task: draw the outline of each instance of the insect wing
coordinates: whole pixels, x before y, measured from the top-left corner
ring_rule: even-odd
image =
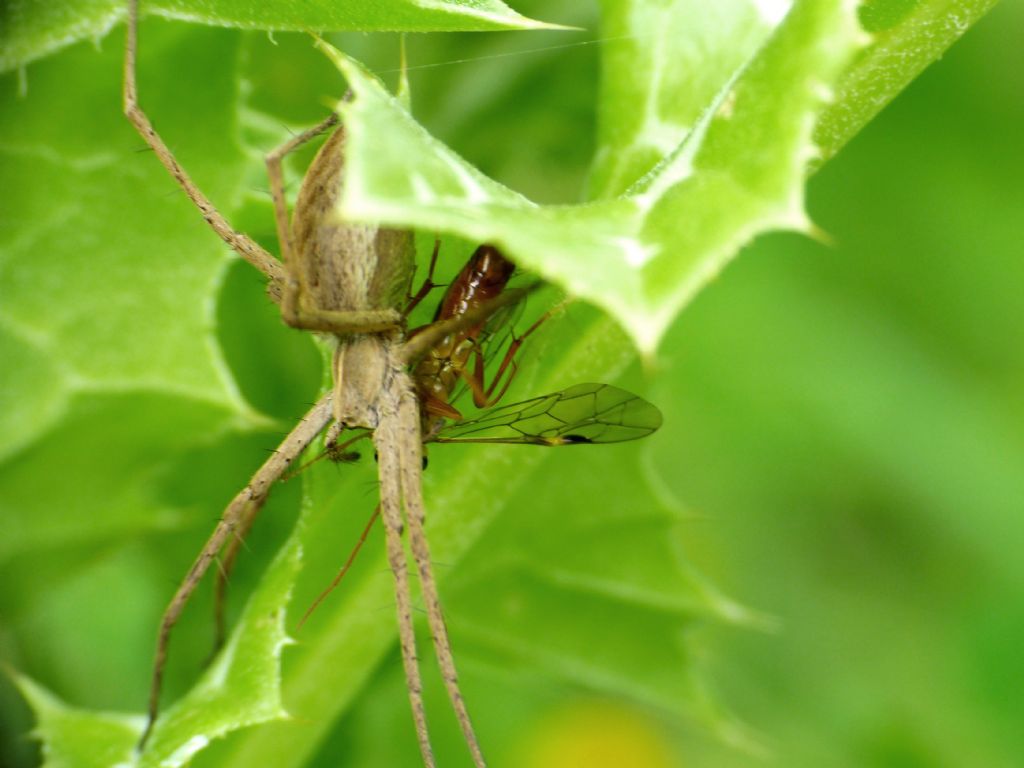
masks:
[[[443,428],[433,440],[440,442],[516,443],[554,446],[583,443],[610,443],[639,439],[656,431],[662,424],[662,415],[655,406],[635,394],[606,384],[582,383],[558,392],[488,410],[478,418],[461,421]]]

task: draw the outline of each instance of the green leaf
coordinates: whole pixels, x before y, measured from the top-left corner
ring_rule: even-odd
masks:
[[[837,86],[835,100],[823,113],[815,130],[815,141],[819,148],[822,163],[831,157],[928,66],[940,58],[949,47],[989,10],[997,4],[997,0],[868,0],[859,8],[859,17],[866,32],[871,35],[871,44],[859,54],[855,62],[844,74]]]
[[[166,196],[176,186],[154,162],[139,163],[141,142],[120,113],[120,96],[115,87],[121,54],[115,48],[103,59],[80,47],[59,64],[34,67],[32,77],[33,98],[20,99],[0,117],[0,130],[7,188],[21,193],[7,196],[3,213],[5,225],[0,236],[5,297],[1,314],[5,332],[55,368],[63,396],[100,389],[167,389],[243,413],[247,410],[227,376],[219,349],[211,343],[213,304],[179,302],[179,295],[215,292],[227,267],[228,253],[214,242],[185,200]],[[212,29],[184,43],[181,36],[151,36],[152,54],[175,57],[184,64],[176,74],[154,74],[143,97],[158,110],[173,79],[202,75],[206,88],[192,103],[193,119],[204,124],[204,138],[179,150],[202,170],[199,181],[216,200],[228,198],[245,162],[235,134],[236,127],[223,105],[234,98],[236,86],[231,70],[219,64],[234,55],[234,42]],[[96,118],[75,126],[52,117],[50,98],[59,99],[68,115],[95,114]],[[172,135],[184,128],[182,117],[165,120],[162,128]],[[13,78],[5,79],[6,97],[12,98]],[[126,222],[118,213],[131,210],[135,222]],[[23,386],[18,394],[34,397],[31,386]],[[144,220],[153,226],[143,229],[136,222]]]
[[[43,742],[48,768],[96,766],[182,766],[214,740],[237,729],[285,717],[280,698],[280,656],[287,639],[283,622],[301,560],[300,523],[268,569],[223,649],[188,694],[162,713],[142,753],[135,750],[146,721],[142,716],[96,712],[69,707],[30,679],[19,676],[17,681],[39,720],[34,734]]]
[[[16,676],[16,682],[37,717],[37,726],[32,734],[43,742],[46,768],[108,768],[119,765],[133,765],[133,754],[143,723],[141,716],[83,710],[70,707],[41,686],[24,676]]]
[[[626,2],[603,2],[602,33],[608,38],[602,54],[598,120],[598,144],[589,180],[589,199],[603,199],[618,196],[675,150],[696,125],[722,88],[757,52],[771,34],[788,7],[784,2],[775,6],[739,0],[725,0],[712,4],[691,0],[665,4]]]
[[[0,487],[0,506],[16,519],[0,547],[0,559],[38,547],[106,538],[113,533],[169,526],[176,518],[152,490],[162,471],[204,434],[205,440],[230,428],[249,428],[268,424],[239,395],[217,342],[214,301],[181,301],[184,295],[216,296],[230,259],[152,158],[138,152],[140,141],[122,117],[116,88],[121,56],[116,47],[103,57],[83,47],[33,69],[33,95],[18,99],[13,76],[2,83],[10,107],[0,114],[0,145],[7,183],[0,230],[0,356],[14,362],[0,395],[6,429],[0,432],[0,456],[8,457]],[[236,185],[246,160],[226,104],[234,98],[236,86],[231,70],[219,65],[237,43],[220,31],[203,30],[186,39],[179,34],[150,36],[153,54],[180,57],[184,65],[175,73],[154,73],[146,100],[159,110],[175,79],[202,72],[207,87],[191,104],[192,114],[162,120],[162,127],[173,137],[194,119],[209,133],[178,148],[198,168],[199,181],[215,199],[225,203],[239,193]],[[40,468],[63,477],[65,482],[40,482]],[[93,119],[71,122],[67,116],[86,114]],[[54,118],[53,105],[61,103],[64,117]],[[95,449],[100,434],[106,451]]]
[[[473,651],[503,669],[541,670],[552,678],[633,701],[687,719],[699,719],[704,728],[725,733],[734,726],[721,710],[707,709],[701,673],[690,657],[691,647],[680,637],[704,622],[756,623],[760,619],[715,591],[687,562],[684,552],[691,516],[658,496],[652,487],[625,486],[616,479],[616,468],[625,465],[631,474],[650,477],[650,451],[634,446],[623,446],[586,454],[565,450],[550,457],[544,476],[515,490],[507,505],[515,512],[500,517],[465,559],[447,591],[451,606],[448,619],[461,624],[460,638],[470,641]],[[575,482],[571,493],[581,502],[554,513],[552,506],[565,491],[565,480],[582,460],[587,462],[586,478]]]
[[[618,171],[605,171],[597,178],[603,194],[615,193],[628,184],[626,194],[581,205],[540,207],[486,177],[425,133],[371,75],[349,58],[325,46],[357,96],[338,108],[350,132],[349,176],[339,213],[353,218],[452,231],[472,240],[491,242],[503,247],[515,261],[614,315],[644,353],[651,354],[671,320],[744,244],[761,232],[776,229],[811,230],[803,208],[803,183],[815,117],[861,37],[851,1],[804,0],[795,6],[762,49],[753,49],[764,20],[743,17],[740,53],[732,49],[732,39],[703,36],[704,27],[687,23],[694,10],[684,3],[650,8],[643,2],[622,4],[619,14],[631,16],[628,31],[654,52],[639,77],[615,81],[604,110],[642,111],[645,123],[631,133],[620,126],[607,129],[635,150],[637,143],[656,144],[627,163],[636,176],[620,179]],[[660,76],[675,67],[678,53],[703,43],[730,51],[718,68],[715,88],[705,87],[700,117],[692,127],[650,104],[673,103],[677,92],[690,96],[688,79]],[[682,112],[696,118],[692,105]]]
[[[210,232],[123,119],[117,86],[123,54],[113,45],[102,55],[83,46],[33,67],[31,91],[19,98],[15,78],[4,77],[0,143],[7,180],[0,230],[0,356],[15,363],[0,392],[4,425],[0,454],[0,503],[6,531],[0,551],[6,581],[28,589],[28,599],[12,588],[4,593],[5,631],[17,632],[26,660],[50,667],[45,679],[87,701],[121,689],[118,705],[138,705],[142,700],[158,608],[187,562],[164,544],[172,571],[160,574],[159,557],[118,556],[154,534],[199,525],[201,535],[256,463],[261,445],[233,471],[239,446],[234,433],[264,429],[273,422],[242,399],[220,345],[222,302],[230,307],[229,253]],[[159,125],[205,190],[221,205],[236,206],[245,196],[245,176],[253,160],[240,143],[236,109],[238,88],[236,32],[148,26],[140,67],[146,81],[142,100],[162,116]],[[235,657],[218,662],[178,709],[162,719],[151,748],[165,757],[243,725],[279,716],[279,664],[284,609],[299,559],[296,542],[257,592],[249,616],[232,641]],[[62,706],[35,686],[30,691],[53,763],[109,765],[130,758],[143,721]],[[259,316],[270,308],[258,281],[246,280],[256,304],[247,306],[246,334],[259,330]],[[180,83],[202,79],[205,88],[194,91],[187,113],[175,112]],[[273,334],[262,336],[263,375],[276,368]],[[132,585],[116,585],[128,602],[111,607],[109,573]],[[284,387],[292,403],[285,412],[301,409],[301,387]],[[217,478],[204,473],[200,457],[215,457]],[[101,595],[89,580],[90,570],[104,572]],[[179,62],[174,70],[152,65],[164,56]],[[205,132],[177,142],[195,124]],[[143,625],[112,627],[115,620],[141,621]],[[95,680],[98,671],[113,669],[113,679]],[[93,676],[80,666],[95,663]]]
[[[196,752],[214,739],[240,728],[283,718],[287,715],[282,706],[280,690],[280,656],[287,639],[285,631],[285,616],[301,561],[302,521],[267,570],[225,647],[193,688],[160,717],[141,760],[141,765],[165,765],[172,755],[181,757],[186,752]]]
[[[6,531],[0,545],[0,562],[22,555],[63,546],[96,544],[147,531],[180,527],[183,514],[158,491],[162,478],[174,458],[187,452],[205,431],[224,429],[226,421],[224,410],[196,401],[167,394],[104,394],[74,396],[50,430],[37,434],[37,439],[6,462],[0,475],[0,507],[5,511]],[[46,482],[46,476],[59,477],[61,482]],[[96,450],[99,439],[103,450]]]
[[[428,32],[558,28],[520,15],[499,0],[369,0],[336,2],[331,0],[307,0],[301,4],[244,0],[222,0],[215,4],[198,0],[141,0],[142,12],[205,24],[253,29],[305,31],[338,30]],[[44,0],[11,0],[0,7],[0,72],[22,66],[79,40],[101,38],[125,18],[127,0],[77,0],[55,3]]]
[[[7,179],[0,231],[0,358],[17,362],[0,387],[0,426],[6,454],[0,469],[0,510],[10,535],[1,547],[5,654],[66,698],[106,710],[138,710],[144,696],[157,613],[222,508],[276,438],[257,432],[275,415],[282,431],[314,394],[307,375],[293,382],[288,362],[310,350],[304,335],[283,330],[257,276],[227,254],[121,117],[119,102],[120,34],[98,52],[82,45],[31,67],[24,97],[13,74],[1,79],[0,143]],[[507,754],[523,737],[533,701],[571,701],[583,691],[636,703],[675,724],[683,713],[711,732],[730,732],[731,720],[708,703],[691,630],[706,621],[751,621],[703,581],[680,552],[690,519],[680,515],[632,458],[639,446],[555,452],[526,448],[468,449],[447,445],[433,450],[426,478],[430,534],[460,669],[488,754]],[[297,636],[300,644],[285,653],[283,702],[294,719],[236,733],[198,755],[205,765],[415,764],[415,746],[396,659],[390,577],[375,533],[356,568]],[[305,36],[282,37],[279,50],[258,36],[147,22],[142,31],[140,90],[143,104],[189,171],[236,225],[272,245],[270,207],[249,189],[265,187],[260,156],[284,136],[285,108],[265,116],[273,97],[253,75],[282,63],[282,91],[303,93],[313,107],[321,93],[342,91],[312,68]],[[697,39],[718,46],[704,65],[660,67],[658,47],[611,41],[599,100],[601,159],[589,176],[594,212],[636,206],[610,197],[660,161],[659,134],[622,107],[624,100],[663,92],[668,133],[708,161],[743,152],[746,138],[727,131],[745,103],[722,96],[724,82],[746,65],[736,92],[772,92],[769,75],[812,60],[807,4],[780,28],[736,5],[728,34],[695,23]],[[547,125],[553,111],[577,133],[592,113],[558,112],[585,77],[558,86],[548,57],[527,65],[522,56],[500,59],[501,78],[483,78],[459,110],[456,98],[490,63],[473,62],[472,74],[413,89],[414,97],[501,155],[476,109],[483,100],[496,123]],[[588,380],[616,381],[631,365],[630,345],[613,323],[578,303],[530,339],[509,402]],[[358,467],[317,466],[309,473],[304,563],[288,627],[325,584],[352,545],[374,503],[373,461]],[[248,715],[202,694],[188,693],[209,706],[199,721],[174,725],[167,749],[279,711],[275,692],[278,647],[269,636],[247,659],[262,671],[247,681],[232,676],[225,697],[263,687]],[[81,563],[103,562],[126,551],[135,556],[116,575],[148,604],[109,606],[110,585],[62,612],[53,594]],[[522,227],[546,227],[545,256],[605,225],[559,209],[534,208],[501,186],[480,182],[523,210]],[[82,616],[126,619],[103,635],[120,637],[102,667],[132,672],[86,681],[84,695],[69,696],[64,658],[89,659],[95,634]],[[209,632],[192,641],[185,625],[174,641],[171,697],[195,676],[186,659],[205,655]],[[464,759],[442,697],[428,699],[439,753]],[[256,574],[265,530],[288,525],[282,509],[267,509],[242,559]],[[103,759],[128,745],[123,719],[106,722],[107,746],[93,741],[87,758]],[[656,186],[679,171],[669,161],[637,189],[654,190],[662,213],[673,211],[676,198]],[[355,722],[368,728],[358,737],[399,758],[362,761],[348,739]],[[473,245],[444,238],[441,274],[450,275]],[[609,30],[646,30],[620,4],[607,3]],[[420,158],[419,133],[397,144],[375,160]],[[753,118],[780,117],[777,136],[807,139],[765,100]],[[461,56],[466,39],[431,40],[444,60]],[[639,73],[672,73],[663,85],[632,75],[622,57],[636,57]],[[556,160],[542,155],[517,173],[540,178]],[[615,283],[596,259],[587,259],[587,279]],[[650,440],[651,447],[688,427],[678,419]],[[239,572],[231,586],[241,596],[258,576]],[[656,288],[677,292],[674,261]],[[503,52],[501,40],[488,38],[473,53]],[[448,152],[427,143],[447,163],[423,168],[449,174]],[[205,631],[207,614],[199,604],[188,612]],[[438,223],[431,219],[420,245],[427,251]],[[684,46],[672,52],[688,63],[702,58]],[[578,603],[587,608],[577,623],[566,617]],[[668,411],[676,395],[668,389],[658,401]],[[380,700],[392,719],[374,720]],[[644,392],[636,371],[625,385]],[[517,167],[534,153],[518,147]],[[658,455],[678,460],[671,442]],[[722,103],[714,119],[701,108]],[[659,238],[673,224],[654,222]]]

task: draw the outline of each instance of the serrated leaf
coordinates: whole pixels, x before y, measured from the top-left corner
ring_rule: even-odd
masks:
[[[516,261],[570,292],[607,310],[625,327],[643,353],[652,353],[667,326],[687,302],[757,233],[774,229],[810,230],[802,204],[802,189],[815,117],[861,37],[850,0],[805,0],[796,4],[758,54],[744,58],[717,88],[693,129],[642,178],[634,179],[625,195],[575,206],[538,206],[480,173],[423,131],[377,81],[355,62],[327,46],[323,46],[347,78],[357,98],[338,106],[350,132],[349,173],[339,215],[424,228],[447,229],[470,239],[498,244]],[[686,30],[687,6],[672,4],[656,12],[640,1],[625,5],[645,22],[646,34],[665,41],[653,69],[670,70],[679,47],[691,42],[683,35],[657,35],[662,28]],[[644,98],[671,101],[657,82],[617,108],[635,110]],[[669,81],[670,87],[685,88],[685,81]]]
[[[75,183],[75,198],[82,206],[85,225],[94,215],[99,233],[141,222],[157,223],[152,233],[140,226],[107,249],[88,239],[79,244],[99,274],[105,271],[108,259],[138,266],[132,278],[143,281],[140,301],[155,300],[167,332],[198,355],[163,355],[161,345],[144,366],[146,334],[125,333],[112,339],[88,329],[88,323],[64,323],[47,328],[44,313],[36,313],[53,349],[23,334],[23,325],[0,353],[0,358],[26,362],[17,366],[17,389],[7,387],[15,379],[7,368],[1,393],[5,422],[14,426],[8,447],[28,463],[15,474],[3,474],[2,482],[21,477],[3,512],[5,522],[16,517],[19,526],[41,524],[28,540],[12,545],[11,553],[32,556],[32,547],[47,542],[46,524],[81,535],[111,523],[106,499],[120,499],[113,512],[131,511],[137,521],[148,515],[166,521],[168,512],[152,489],[160,473],[134,465],[137,453],[169,453],[168,461],[180,457],[189,439],[210,438],[202,426],[217,434],[239,416],[237,399],[210,361],[217,359],[215,337],[203,323],[213,324],[213,312],[192,312],[198,299],[212,306],[220,278],[193,281],[192,261],[219,265],[209,273],[217,276],[224,249],[203,226],[148,154],[131,155],[141,142],[120,121],[117,91],[120,40],[114,35],[106,47],[105,69],[90,68],[95,51],[74,50],[51,71],[30,69],[28,102],[16,100],[14,77],[4,79],[9,108],[0,111],[5,153],[16,158],[25,144],[42,157],[56,158],[56,162],[36,166],[38,174],[19,172],[17,194],[9,190],[1,217],[25,210],[28,218],[5,218],[4,233],[34,228],[49,211],[45,205],[26,205],[45,194],[63,195],[65,177],[73,179],[89,160],[106,152],[126,168],[124,176],[96,174],[88,185]],[[283,754],[281,765],[304,765],[340,713],[350,712],[377,662],[393,647],[394,628],[389,579],[380,552],[371,539],[364,561],[376,584],[348,581],[337,603],[329,604],[300,637],[302,645],[295,653],[294,681],[289,674],[288,707],[307,720],[246,731],[227,745],[229,764],[251,766],[269,755]],[[169,137],[191,172],[230,209],[246,181],[228,177],[237,169],[234,115],[235,97],[231,88],[212,87],[209,101],[204,88],[187,89],[186,84],[232,68],[234,37],[188,30],[197,50],[208,47],[217,60],[196,58],[206,68],[175,72],[191,59],[192,48],[183,43],[176,53],[172,35],[160,36],[160,23],[143,28],[148,43],[141,53],[167,68],[165,80],[143,77],[143,103],[152,110],[161,130],[176,125],[184,130]],[[431,533],[441,571],[452,573],[441,589],[452,596],[451,615],[462,616],[476,603],[485,604],[476,594],[460,609],[457,582],[475,554],[485,557],[491,542],[479,538],[491,523],[507,512],[514,514],[510,499],[517,484],[530,483],[530,473],[552,455],[540,451],[501,449],[485,453],[470,450],[450,460],[434,454],[427,478]],[[575,314],[551,336],[561,339],[552,346],[537,338],[542,353],[525,365],[516,385],[524,396],[546,392],[585,379],[612,381],[630,357],[620,335],[605,321]],[[118,409],[118,376],[130,387],[168,388],[174,397],[179,383],[186,399],[212,400],[215,405],[204,414],[206,403],[180,411],[180,404],[167,405],[162,420],[152,417],[136,435],[139,441],[108,439],[102,424],[75,417],[78,402],[69,399],[60,367],[66,360],[87,367],[89,344],[107,342],[102,365],[93,368],[102,394],[114,393],[106,406],[123,422],[112,438],[129,437],[138,411]],[[351,480],[327,470],[310,496],[324,515],[308,538],[334,542],[334,548],[311,564],[309,577],[315,595],[355,537],[328,539],[343,520],[349,529],[360,527],[372,504],[372,470]],[[651,607],[672,597],[651,588],[659,569],[639,570],[636,583],[623,571],[603,584],[594,578],[595,563],[585,553],[560,551],[553,543],[542,548],[545,560],[563,558],[567,567],[546,573],[542,563],[528,568],[531,585],[567,596],[582,586],[592,599],[604,599],[610,611],[618,605],[613,590],[629,591],[641,606]],[[108,329],[131,329],[138,318],[121,310],[129,282],[122,279],[83,286],[112,291],[109,297],[73,290],[75,281],[64,281],[65,274],[91,279],[84,269],[65,273],[58,267],[31,273],[31,280],[19,280],[15,306],[42,305],[51,294],[74,310],[77,304],[98,315],[115,310]],[[129,702],[138,702],[145,681],[124,680]],[[0,310],[5,312],[13,284],[10,271],[2,273],[4,295]],[[243,178],[258,178],[259,157],[249,157]],[[62,114],[70,99],[81,119],[70,126]],[[102,468],[104,484],[81,486],[80,481]],[[159,271],[169,262],[183,265],[182,279]],[[164,311],[168,305],[176,307],[185,322],[179,339],[173,313]],[[259,277],[245,273],[254,296],[261,297]],[[262,348],[252,356],[262,365],[275,354]],[[47,504],[46,493],[69,479],[67,486]],[[15,641],[27,645],[38,639],[29,630]],[[397,723],[410,729],[399,689],[397,706],[406,718]],[[643,143],[643,132],[630,134],[624,144]],[[103,195],[110,186],[119,205],[108,205]],[[189,230],[196,236],[175,246],[175,237]],[[229,140],[207,153],[202,148],[227,136]],[[17,249],[18,240],[4,235],[3,246]],[[546,505],[556,515],[563,510],[555,498]],[[590,465],[584,454],[573,453],[568,459]],[[146,190],[154,190],[136,209],[140,189]],[[331,753],[332,765],[346,759],[348,753]],[[75,502],[59,509],[65,520],[55,520],[55,509],[66,501]],[[682,617],[687,607],[679,601],[671,607]],[[60,432],[65,425],[76,430],[72,440]],[[16,592],[24,583],[11,580],[7,592]],[[87,548],[72,552],[81,558],[95,555]],[[57,244],[67,235],[54,227],[45,233],[55,232]],[[601,531],[594,530],[588,541],[601,543]],[[47,450],[25,449],[44,440]],[[642,157],[628,166],[642,168],[646,162]],[[74,265],[77,254],[69,249],[64,252]],[[133,195],[123,193],[124,184],[132,184]],[[147,279],[154,268],[158,273],[152,285]],[[567,505],[572,494],[562,493],[559,497]],[[112,744],[119,740],[116,727],[111,732]],[[148,234],[142,248],[137,246],[143,232]],[[7,332],[16,325],[4,323],[1,330]],[[657,563],[669,562],[661,551]],[[382,739],[376,731],[364,738]],[[32,262],[22,253],[22,266]],[[124,278],[126,268],[112,273]],[[547,599],[530,591],[529,598]],[[615,140],[602,133],[602,142]],[[90,444],[89,429],[97,436]],[[67,466],[82,468],[68,473]],[[614,102],[605,106],[614,113]]]
[[[37,725],[32,734],[43,742],[44,768],[111,768],[115,766],[129,766],[134,764],[133,752],[142,726],[142,720],[139,716],[76,709],[61,701],[50,692],[27,677],[17,676],[15,681],[36,715]]]
[[[0,308],[0,343],[21,357],[10,396],[18,399],[19,407],[57,418],[81,392],[151,390],[202,401],[249,418],[253,414],[235,392],[214,339],[213,302],[180,301],[181,294],[206,295],[216,292],[230,256],[209,235],[184,199],[166,196],[175,186],[149,154],[137,152],[142,143],[123,118],[115,87],[122,57],[115,47],[104,58],[80,48],[58,63],[47,62],[33,69],[31,93],[3,111],[0,121],[0,152],[4,160],[7,195],[0,218],[0,278],[4,286]],[[200,179],[213,197],[222,200],[235,190],[245,158],[237,142],[226,106],[236,93],[231,71],[220,64],[236,43],[211,29],[184,42],[180,34],[151,35],[152,52],[190,62],[176,77],[203,70],[207,91],[192,104],[193,118],[206,127],[203,143],[180,148],[193,162],[215,170]],[[9,450],[39,437],[52,421],[40,418],[19,432],[3,434]],[[145,99],[159,109],[169,82],[154,71]],[[52,117],[52,104],[63,103],[67,115],[92,114],[95,118],[75,126]],[[162,126],[173,135],[182,125],[165,120]]]
[[[711,621],[750,621],[753,617],[711,588],[687,563],[684,553],[686,516],[662,504],[645,482],[624,485],[616,480],[616,469],[625,464],[634,476],[642,473],[637,447],[588,450],[586,455],[566,450],[552,456],[543,478],[519,489],[508,504],[516,513],[501,517],[466,559],[450,586],[451,621],[461,627],[461,635],[487,648],[493,663],[544,669],[553,677],[565,679],[586,689],[622,697],[681,716],[693,716],[701,710],[697,670],[691,665],[684,634],[696,624]],[[559,505],[567,477],[573,477],[573,505]],[[580,461],[586,461],[587,473],[577,471]]]
[[[314,31],[331,30],[428,32],[433,31],[471,31],[549,28],[553,26],[521,16],[499,0],[366,0],[338,2],[331,0],[308,0],[300,4],[280,2],[254,2],[250,0],[223,0],[214,4],[200,0],[142,0],[142,12],[213,25],[270,30]],[[0,72],[20,66],[82,39],[100,39],[125,18],[127,0],[78,0],[55,3],[44,0],[11,0],[0,7]]]
[[[0,239],[0,355],[16,366],[6,371],[0,397],[6,426],[0,447],[0,509],[7,531],[0,549],[0,561],[13,570],[42,558],[67,564],[44,572],[30,565],[26,571],[65,580],[81,559],[105,561],[111,549],[142,541],[155,529],[180,529],[190,517],[183,507],[217,505],[215,497],[196,503],[178,487],[168,492],[167,479],[179,471],[190,491],[219,485],[183,466],[200,446],[213,451],[224,434],[269,423],[240,397],[222,356],[217,333],[217,300],[231,256],[205,226],[123,118],[118,89],[123,54],[116,44],[101,54],[83,47],[33,67],[29,93],[16,97],[16,79],[2,78],[7,106],[0,116],[0,145],[6,180]],[[143,101],[161,115],[159,123],[206,190],[223,206],[237,202],[245,184],[245,170],[252,162],[236,136],[237,72],[228,64],[239,43],[235,32],[165,27],[146,29],[149,44],[140,61]],[[297,562],[292,558],[287,575],[265,583],[233,663],[223,662],[192,695],[190,712],[207,713],[203,721],[177,728],[168,719],[165,756],[194,749],[197,741],[280,713],[277,674],[282,620],[268,624],[269,600],[280,614]],[[114,751],[129,761],[142,719],[91,713],[39,699],[46,740],[65,765],[112,765]],[[63,639],[76,614],[40,614],[34,606],[22,617],[5,594],[5,630],[18,630],[41,662],[59,656],[71,639],[40,643],[32,633],[56,628]],[[187,116],[170,108],[181,93],[179,84],[202,73],[204,90],[192,93]],[[193,121],[204,126],[201,140],[175,141]],[[115,618],[92,602],[88,622]],[[143,581],[155,577],[152,559],[147,569],[124,572]],[[81,631],[72,656],[88,658]],[[137,633],[122,633],[128,655]],[[161,64],[164,56],[181,63],[173,72]],[[124,739],[128,721],[136,735]],[[140,668],[133,657],[122,668]]]
[[[862,4],[858,14],[865,30],[871,37],[871,44],[858,55],[854,64],[845,72],[837,86],[834,103],[825,109],[815,130],[815,143],[820,149],[820,161],[824,162],[837,152],[928,66],[938,60],[949,47],[989,10],[997,4],[998,0],[925,0],[909,3],[904,0],[871,0]]]
[[[627,2],[605,2],[601,31],[608,39],[603,49],[599,101],[598,144],[590,176],[588,199],[602,199],[617,196],[671,153],[692,130],[725,84],[750,60],[788,10],[789,3],[754,3],[747,0],[724,0],[711,4],[697,0],[680,0],[668,5]]]
[[[192,755],[211,741],[237,729],[286,717],[280,693],[280,655],[288,639],[285,629],[285,617],[293,586],[301,564],[303,525],[301,521],[266,572],[224,648],[191,691],[161,716],[140,761],[141,765],[171,765],[171,755],[181,758],[179,765],[187,764],[186,752]]]
[[[142,753],[135,749],[146,721],[143,716],[89,711],[68,706],[28,678],[18,677],[18,684],[37,715],[35,734],[43,742],[47,768],[122,767],[136,766],[170,768],[187,765],[195,755],[211,743],[234,730],[284,717],[280,694],[280,654],[287,640],[283,620],[301,562],[300,524],[268,568],[258,588],[249,601],[225,647],[188,694],[162,713]]]

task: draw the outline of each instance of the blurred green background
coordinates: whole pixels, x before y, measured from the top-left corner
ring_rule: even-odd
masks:
[[[1024,74],[1020,51],[1024,6],[1000,4],[811,181],[808,194],[811,216],[835,242],[831,247],[788,236],[763,238],[684,312],[663,348],[665,417],[680,442],[658,444],[657,463],[697,516],[689,552],[730,594],[779,618],[778,633],[712,632],[706,639],[720,692],[742,717],[764,733],[776,766],[882,766],[886,768],[1024,765],[1024,185]],[[750,765],[748,758],[716,752],[681,765]]]
[[[774,618],[773,630],[714,621],[688,634],[687,653],[715,705],[694,693],[692,709],[707,716],[683,724],[650,706],[513,669],[500,681],[485,646],[457,618],[476,607],[463,582],[450,586],[453,632],[476,716],[497,748],[496,766],[836,766],[892,768],[1023,765],[1024,757],[1024,256],[1022,3],[999,6],[809,182],[809,210],[832,244],[776,235],[757,241],[677,319],[652,371],[632,371],[627,385],[646,392],[665,411],[665,428],[645,443],[600,454],[558,453],[543,464],[508,504],[527,518],[538,498],[550,501],[544,514],[606,496],[628,509],[631,489],[653,475],[656,492],[636,499],[686,507],[680,543],[697,570],[734,600]],[[0,563],[0,650],[7,661],[80,705],[139,710],[156,610],[218,510],[198,497],[226,498],[274,437],[249,430],[191,448],[161,480],[163,494],[189,513],[164,518],[130,541],[122,532],[77,546],[29,548]],[[597,45],[413,71],[414,108],[425,124],[485,171],[539,201],[574,201],[583,185],[591,148]],[[220,293],[218,336],[246,397],[263,411],[285,419],[297,413],[317,385],[317,359],[303,338],[281,333],[250,272],[235,266]],[[241,43],[252,105],[291,124],[312,123],[341,82],[301,36],[213,33]],[[352,766],[415,765],[415,753],[395,654],[316,758],[316,765],[337,765],[337,754],[351,754]],[[579,38],[439,34],[410,40],[412,63],[446,62],[549,46]],[[6,682],[0,692],[2,765],[32,765],[36,756],[24,736],[31,718]],[[106,102],[83,112],[82,142],[117,116],[118,31],[103,43]],[[172,687],[187,685],[206,645],[205,606],[198,606],[182,633]],[[257,554],[286,532],[298,496],[295,488],[281,493],[250,546]],[[345,49],[385,70],[394,66],[395,38],[349,35],[337,39]],[[515,7],[534,16],[594,27],[595,13],[576,4],[523,3]],[[257,193],[238,207],[239,226],[270,240],[268,208]],[[55,483],[90,441],[72,429],[50,458]],[[3,76],[4,125],[18,120],[17,77]],[[746,747],[725,744],[711,732],[739,733],[717,705],[745,724]],[[345,481],[371,504],[372,463]],[[439,752],[461,755],[449,724],[440,723]],[[54,60],[92,61],[102,55],[82,44]],[[82,661],[85,647],[106,649],[91,667]],[[29,100],[44,77],[28,68]],[[255,564],[239,576],[239,591],[259,573]],[[4,184],[4,207],[11,210],[17,190]],[[133,602],[150,601],[140,620]],[[124,132],[123,151],[138,145]],[[201,764],[218,765],[214,751]]]

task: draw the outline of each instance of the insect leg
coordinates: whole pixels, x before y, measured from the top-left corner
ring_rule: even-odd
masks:
[[[431,564],[429,549],[424,530],[425,514],[421,488],[422,454],[418,401],[411,389],[401,399],[399,407],[399,425],[403,432],[399,442],[402,492],[406,509],[411,549],[418,571],[439,667],[450,700],[476,768],[485,768],[486,764],[476,736],[460,689],[452,651]]]
[[[514,359],[526,338],[530,336],[550,316],[550,312],[546,312],[519,337],[514,336],[489,386],[484,387],[484,371],[485,363],[481,349],[477,346],[473,353],[475,362],[472,375],[463,370],[463,377],[472,391],[474,404],[478,408],[488,408],[499,402],[507,390],[518,369]],[[501,382],[501,388],[495,396],[494,392]]]
[[[431,290],[439,286],[433,280],[441,243],[440,238],[436,238],[432,253],[427,276],[423,283],[415,295],[409,297],[409,300],[403,311],[403,315],[408,316],[416,306],[418,306]],[[410,292],[411,290],[411,279],[410,281]]]
[[[243,258],[258,269],[270,280],[269,293],[276,302],[280,299],[285,277],[285,270],[277,260],[245,234],[236,231],[194,183],[156,131],[138,103],[136,77],[137,30],[138,22],[138,0],[129,0],[124,71],[123,94],[124,112],[143,139],[152,149],[160,161],[196,206],[215,233]]]
[[[494,298],[457,316],[435,322],[418,330],[416,334],[406,340],[398,353],[398,359],[407,364],[415,364],[447,335],[459,332],[482,322],[503,307],[520,301],[530,293],[540,287],[540,282],[521,288],[507,290]]]
[[[247,517],[255,514],[251,509],[258,510],[265,501],[273,485],[327,424],[332,414],[332,400],[329,394],[322,397],[287,436],[277,449],[264,463],[245,487],[229,504],[213,532],[205,544],[166,608],[160,623],[150,690],[147,725],[139,743],[140,748],[144,746],[153,728],[158,712],[163,673],[166,664],[170,634],[184,608],[203,576],[226,543],[236,534]]]
[[[422,684],[418,663],[412,617],[412,607],[406,557],[402,541],[400,461],[398,453],[400,437],[395,415],[393,411],[383,417],[374,435],[378,456],[378,467],[380,487],[380,507],[385,529],[388,561],[394,577],[401,652],[414,721],[422,757],[427,768],[434,768],[435,764],[432,748],[430,744],[422,695]]]

